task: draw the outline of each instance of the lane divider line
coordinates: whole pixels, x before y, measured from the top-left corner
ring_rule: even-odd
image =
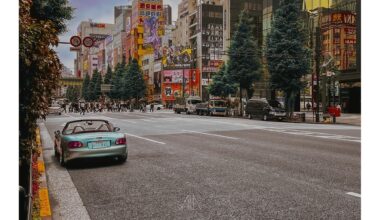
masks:
[[[345,194],[350,195],[356,197],[361,198],[361,195],[357,193],[352,192],[348,192]]]
[[[207,133],[200,132],[188,130],[182,130],[185,132],[200,134],[212,136],[224,138],[236,140],[240,139],[239,138],[227,136],[215,134]]]
[[[124,133],[128,136],[134,137],[140,139],[141,139],[155,143],[162,144],[160,145],[165,145],[166,143],[154,140],[147,138],[146,138],[139,136],[127,133]]]

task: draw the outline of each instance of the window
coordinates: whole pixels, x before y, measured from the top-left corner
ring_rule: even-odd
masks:
[[[140,10],[140,16],[144,16],[145,14],[146,13],[142,10],[141,12]]]

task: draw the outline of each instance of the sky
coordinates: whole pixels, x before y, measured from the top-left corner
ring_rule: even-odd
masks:
[[[114,11],[114,6],[124,5],[131,4],[133,0],[127,1],[129,0],[69,0],[72,7],[75,8],[73,19],[67,23],[67,32],[59,36],[60,40],[64,42],[68,42],[71,36],[76,35],[77,26],[79,25],[81,21],[87,21],[91,18],[94,22],[113,23],[114,21],[113,15]],[[64,44],[60,44],[56,49],[59,57],[62,63],[71,70],[74,71],[74,66],[75,52],[69,52],[70,45]],[[177,7],[180,1],[181,0],[163,0],[164,4],[169,4],[172,8],[172,19],[174,22],[177,18]]]

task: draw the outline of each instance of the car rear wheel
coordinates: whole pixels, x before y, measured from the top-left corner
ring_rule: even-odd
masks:
[[[128,155],[129,154],[127,154],[123,156],[119,156],[118,159],[120,163],[125,163],[127,161]]]

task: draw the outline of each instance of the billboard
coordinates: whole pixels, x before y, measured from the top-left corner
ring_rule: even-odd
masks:
[[[164,70],[162,74],[162,83],[161,87],[162,91],[162,101],[174,101],[176,97],[182,97],[184,89],[186,95],[199,96],[200,92],[200,71],[193,69],[182,69],[178,70]]]
[[[162,53],[163,57],[162,61],[164,70],[165,69],[190,69],[193,61],[192,58],[192,50],[188,48],[186,48],[182,46],[177,46],[171,45],[173,46],[168,46],[162,47]]]
[[[154,52],[154,59],[158,59],[162,56],[160,52],[161,44],[161,38],[159,35],[159,21],[158,17],[152,16],[153,17],[149,17],[144,20],[144,47],[147,49],[152,49]]]

